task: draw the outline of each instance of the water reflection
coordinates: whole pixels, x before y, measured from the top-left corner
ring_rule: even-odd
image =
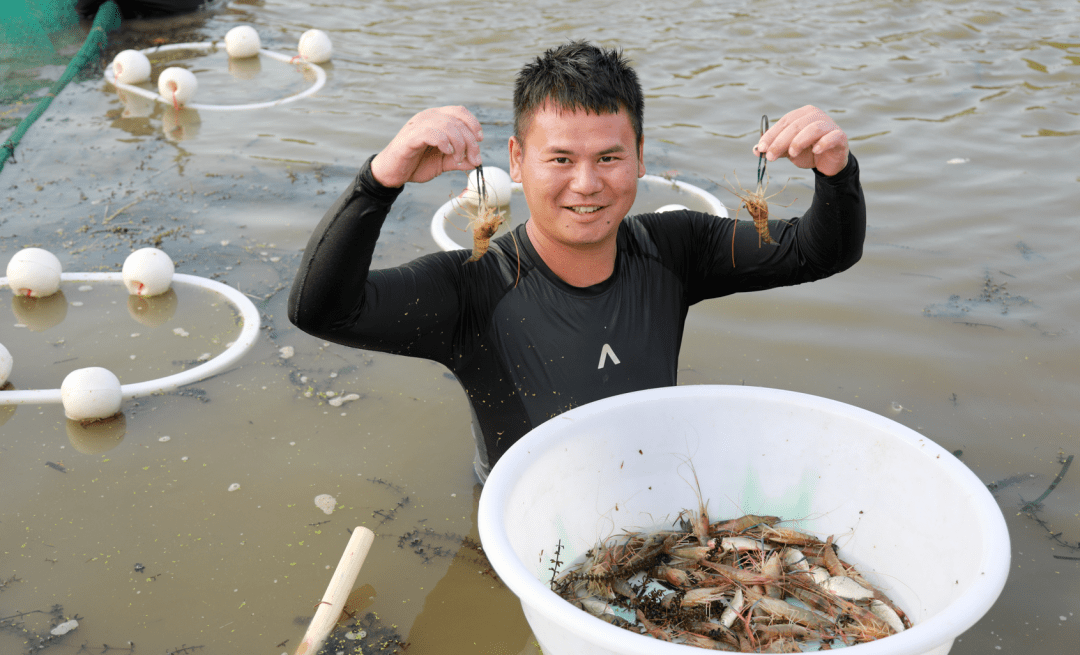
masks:
[[[165,108],[162,118],[162,131],[166,138],[176,142],[193,139],[198,135],[201,127],[201,118],[196,110],[186,107],[177,109],[170,105]]]
[[[60,290],[51,295],[43,298],[35,298],[23,296],[13,296],[11,303],[12,312],[19,322],[27,326],[31,331],[38,332],[44,331],[61,323],[66,317],[68,309],[68,303],[63,291]]]
[[[3,426],[15,413],[17,405],[12,404],[10,405],[0,405],[0,426]],[[0,386],[0,391],[12,391],[16,389],[12,382],[9,381]]]
[[[174,316],[178,303],[178,298],[174,289],[170,288],[167,292],[158,295],[149,297],[132,295],[128,296],[127,305],[128,311],[131,317],[141,324],[150,327],[158,327]]]
[[[96,421],[84,422],[68,419],[66,423],[66,430],[71,445],[80,453],[90,455],[103,453],[113,449],[121,443],[126,433],[127,421],[123,412],[119,412],[114,416]]]
[[[199,394],[151,396],[125,408],[138,438],[115,449],[73,477],[38,464],[74,454],[67,440],[36,437],[62,428],[53,410],[24,406],[0,430],[4,454],[1,550],[21,555],[3,575],[28,580],[3,590],[5,604],[95,613],[80,629],[80,644],[133,640],[156,653],[195,643],[215,652],[249,652],[252,644],[297,639],[304,629],[290,621],[320,597],[349,525],[376,523],[372,512],[393,507],[399,497],[372,500],[370,477],[385,476],[409,489],[408,523],[388,523],[362,575],[380,591],[372,610],[406,635],[423,611],[409,655],[446,651],[446,631],[459,627],[438,581],[466,567],[405,562],[395,540],[426,525],[465,535],[469,530],[468,416],[461,390],[435,364],[345,349],[294,333],[284,318],[284,298],[296,266],[247,260],[267,242],[296,253],[363,160],[380,149],[411,114],[431,105],[467,104],[485,125],[484,162],[505,166],[512,75],[542,49],[581,35],[626,48],[647,87],[645,157],[651,174],[671,169],[735,207],[722,178],[751,177],[758,161],[749,153],[761,113],[777,116],[805,101],[839,110],[863,168],[871,224],[864,259],[849,273],[815,284],[701,303],[691,311],[681,357],[680,382],[768,385],[822,395],[893,417],[958,452],[985,482],[1027,476],[997,494],[1010,522],[1018,567],[995,610],[952,648],[955,655],[1014,650],[1070,652],[1076,578],[1078,551],[1055,543],[1019,507],[1044,492],[1060,468],[1057,449],[1076,450],[1077,357],[1075,171],[1067,149],[1044,146],[1074,138],[1076,76],[1062,78],[1063,55],[1080,56],[1069,34],[1076,3],[1051,0],[1034,13],[1015,3],[887,3],[802,3],[772,4],[678,2],[612,11],[613,3],[510,3],[497,12],[479,5],[442,3],[403,13],[401,4],[235,0],[221,15],[197,30],[121,30],[109,48],[218,39],[239,20],[250,20],[284,52],[309,25],[333,31],[340,72],[318,96],[271,112],[211,112],[197,139],[179,142],[161,138],[160,113],[117,121],[123,106],[107,93],[113,128],[97,129],[60,101],[35,127],[38,167],[8,164],[0,249],[48,241],[59,227],[73,242],[66,261],[84,270],[121,262],[131,234],[80,232],[78,218],[104,209],[77,204],[80,192],[107,203],[112,192],[162,193],[164,202],[141,203],[143,239],[180,225],[186,270],[222,276],[263,298],[268,324],[255,351],[233,370],[196,385]],[[64,359],[79,344],[110,353],[138,380],[211,349],[162,329],[117,327],[118,341],[77,337],[75,321],[64,323]],[[461,190],[464,176],[409,187],[388,218],[376,255],[381,268],[434,249],[426,231],[434,209]],[[207,63],[205,103],[249,102],[283,97],[284,76],[300,80],[293,67],[270,61],[252,82],[237,82],[221,55]],[[139,578],[102,597],[121,567],[86,561],[86,541],[120,546],[154,573],[151,557],[132,548],[167,548],[173,588]],[[1076,466],[1045,501],[1044,515],[1071,545],[1078,542]],[[792,177],[777,218],[790,218],[806,206],[814,179],[778,162],[772,172],[778,189]],[[1007,307],[979,300],[986,272],[1038,303]],[[47,355],[60,352],[28,330],[12,330],[9,313],[0,340]],[[355,508],[328,523],[309,498],[325,490]],[[19,388],[57,387],[51,368],[19,369]],[[324,392],[366,392],[369,411],[327,405]],[[71,499],[86,501],[85,510],[58,522],[52,509]],[[491,579],[474,569],[450,580],[470,593],[495,594],[460,578]],[[25,651],[21,637],[0,630],[0,653]],[[683,200],[641,192],[642,212]],[[1023,230],[1031,198],[1039,198],[1038,230]],[[285,345],[295,346],[296,375],[276,354]],[[134,501],[155,507],[124,525]],[[57,154],[77,141],[93,158]],[[101,469],[112,485],[83,488]],[[138,126],[158,139],[121,139]],[[942,122],[899,118],[945,118],[974,106],[979,110]],[[177,604],[207,607],[198,613],[176,613]],[[1006,329],[973,328],[959,321],[994,323]],[[470,237],[447,224],[446,231],[465,245]],[[168,446],[142,434],[174,434]],[[935,308],[983,316],[932,315]],[[231,482],[244,483],[243,492],[226,495]],[[59,100],[84,92],[71,84]],[[514,205],[515,224],[529,215]]]
[[[151,116],[156,105],[156,101],[136,93],[131,92],[123,89],[117,89],[117,95],[123,105],[123,109],[121,114],[121,118],[143,118]]]
[[[235,78],[239,80],[250,80],[256,77],[262,70],[260,57],[252,57],[240,58],[230,57],[228,65],[230,74]]]

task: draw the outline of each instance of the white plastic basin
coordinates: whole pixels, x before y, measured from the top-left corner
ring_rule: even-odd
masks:
[[[483,547],[499,576],[520,599],[525,615],[545,655],[616,654],[692,655],[702,649],[668,643],[612,626],[570,605],[548,588],[555,544],[562,542],[561,561],[570,562],[609,534],[670,524],[680,510],[697,507],[692,474],[686,462],[692,460],[713,520],[750,513],[775,515],[800,521],[786,524],[823,536],[836,535],[842,558],[856,565],[909,615],[915,626],[902,633],[845,650],[853,655],[947,654],[955,638],[974,624],[993,605],[1005,584],[1010,562],[1009,538],[1002,513],[983,483],[960,461],[928,438],[884,417],[835,401],[794,392],[741,386],[682,386],[625,394],[573,409],[537,427],[513,446],[494,467],[480,498],[478,522]]]

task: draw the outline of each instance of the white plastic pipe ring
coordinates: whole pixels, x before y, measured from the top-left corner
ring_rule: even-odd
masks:
[[[240,334],[231,345],[215,357],[193,368],[171,375],[143,382],[121,385],[121,396],[124,400],[132,398],[170,391],[179,387],[196,382],[221,372],[236,362],[251,349],[258,337],[260,322],[258,311],[249,298],[239,291],[214,280],[187,274],[174,274],[173,283],[192,285],[222,295],[241,315],[243,325]],[[0,406],[14,404],[43,404],[63,402],[62,389],[40,389],[0,391]],[[67,273],[62,275],[62,282],[109,282],[122,283],[122,274],[117,272],[101,273]],[[7,284],[7,277],[0,279],[0,286]]]
[[[213,111],[238,111],[269,108],[297,101],[315,94],[325,85],[326,79],[325,71],[315,63],[300,59],[295,61],[292,57],[260,48],[259,54],[287,64],[303,66],[315,73],[316,79],[312,86],[301,92],[278,100],[248,104],[222,105],[195,103],[186,103],[186,107],[191,109]],[[118,81],[111,66],[106,68],[104,76],[107,81],[115,87],[143,97],[170,105],[174,104],[173,99],[147,89]],[[148,56],[158,53],[176,50],[194,50],[211,51],[221,47],[222,42],[210,42],[170,44],[143,49],[139,51]]]

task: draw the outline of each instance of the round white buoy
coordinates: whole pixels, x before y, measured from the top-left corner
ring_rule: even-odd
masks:
[[[324,63],[330,60],[332,55],[332,45],[329,36],[321,30],[316,29],[312,29],[303,33],[300,38],[298,45],[298,49],[300,57],[307,61],[317,64]]]
[[[258,55],[261,45],[260,39],[255,29],[247,25],[242,25],[231,28],[226,34],[225,39],[227,53],[230,57],[241,58],[253,57]]]
[[[113,72],[117,81],[124,84],[136,84],[150,80],[151,66],[149,59],[142,52],[130,49],[119,52],[112,62]]]
[[[656,213],[662,213],[674,211],[686,210],[690,209],[688,207],[678,204],[670,204],[661,207],[656,210]]]
[[[122,277],[129,294],[140,296],[155,296],[164,293],[170,289],[175,268],[172,260],[163,250],[148,247],[136,251],[127,257],[122,268]]]
[[[197,81],[195,75],[189,70],[178,67],[168,67],[160,74],[158,80],[158,91],[161,96],[169,101],[176,107],[186,104],[194,95],[197,89]]]
[[[483,175],[487,198],[489,203],[494,202],[496,206],[505,206],[510,204],[512,188],[512,179],[506,171],[496,167],[483,166]],[[477,205],[479,201],[478,191],[479,187],[478,172],[474,170],[469,173],[466,192],[461,198],[472,205]]]
[[[38,298],[52,295],[59,289],[61,278],[62,266],[58,258],[47,250],[36,248],[26,248],[14,254],[7,266],[6,273],[9,284],[16,295]]]
[[[9,377],[13,367],[13,359],[10,353],[3,344],[0,344],[0,388],[4,387]]]
[[[73,371],[66,376],[61,385],[61,397],[66,417],[76,421],[89,421],[103,419],[114,415],[119,412],[122,400],[121,386],[117,377],[107,369],[99,367],[88,367]]]

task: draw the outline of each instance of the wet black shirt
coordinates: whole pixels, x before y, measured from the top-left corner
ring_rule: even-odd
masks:
[[[479,427],[477,472],[481,479],[510,445],[535,426],[575,406],[622,393],[676,384],[677,361],[688,307],[704,299],[818,280],[848,268],[860,258],[865,230],[865,209],[856,160],[851,156],[847,168],[831,178],[815,172],[815,197],[803,217],[769,223],[775,245],[760,244],[752,224],[688,210],[627,217],[619,227],[615,271],[606,281],[583,289],[569,285],[552,273],[533,248],[523,223],[513,230],[518,248],[508,233],[493,240],[489,252],[477,262],[465,263],[469,250],[435,253],[394,268],[369,271],[380,228],[400,190],[383,187],[372,177],[369,158],[353,184],[329,210],[311,237],[289,298],[289,317],[300,329],[323,339],[354,347],[434,360],[448,367],[463,384]]]

